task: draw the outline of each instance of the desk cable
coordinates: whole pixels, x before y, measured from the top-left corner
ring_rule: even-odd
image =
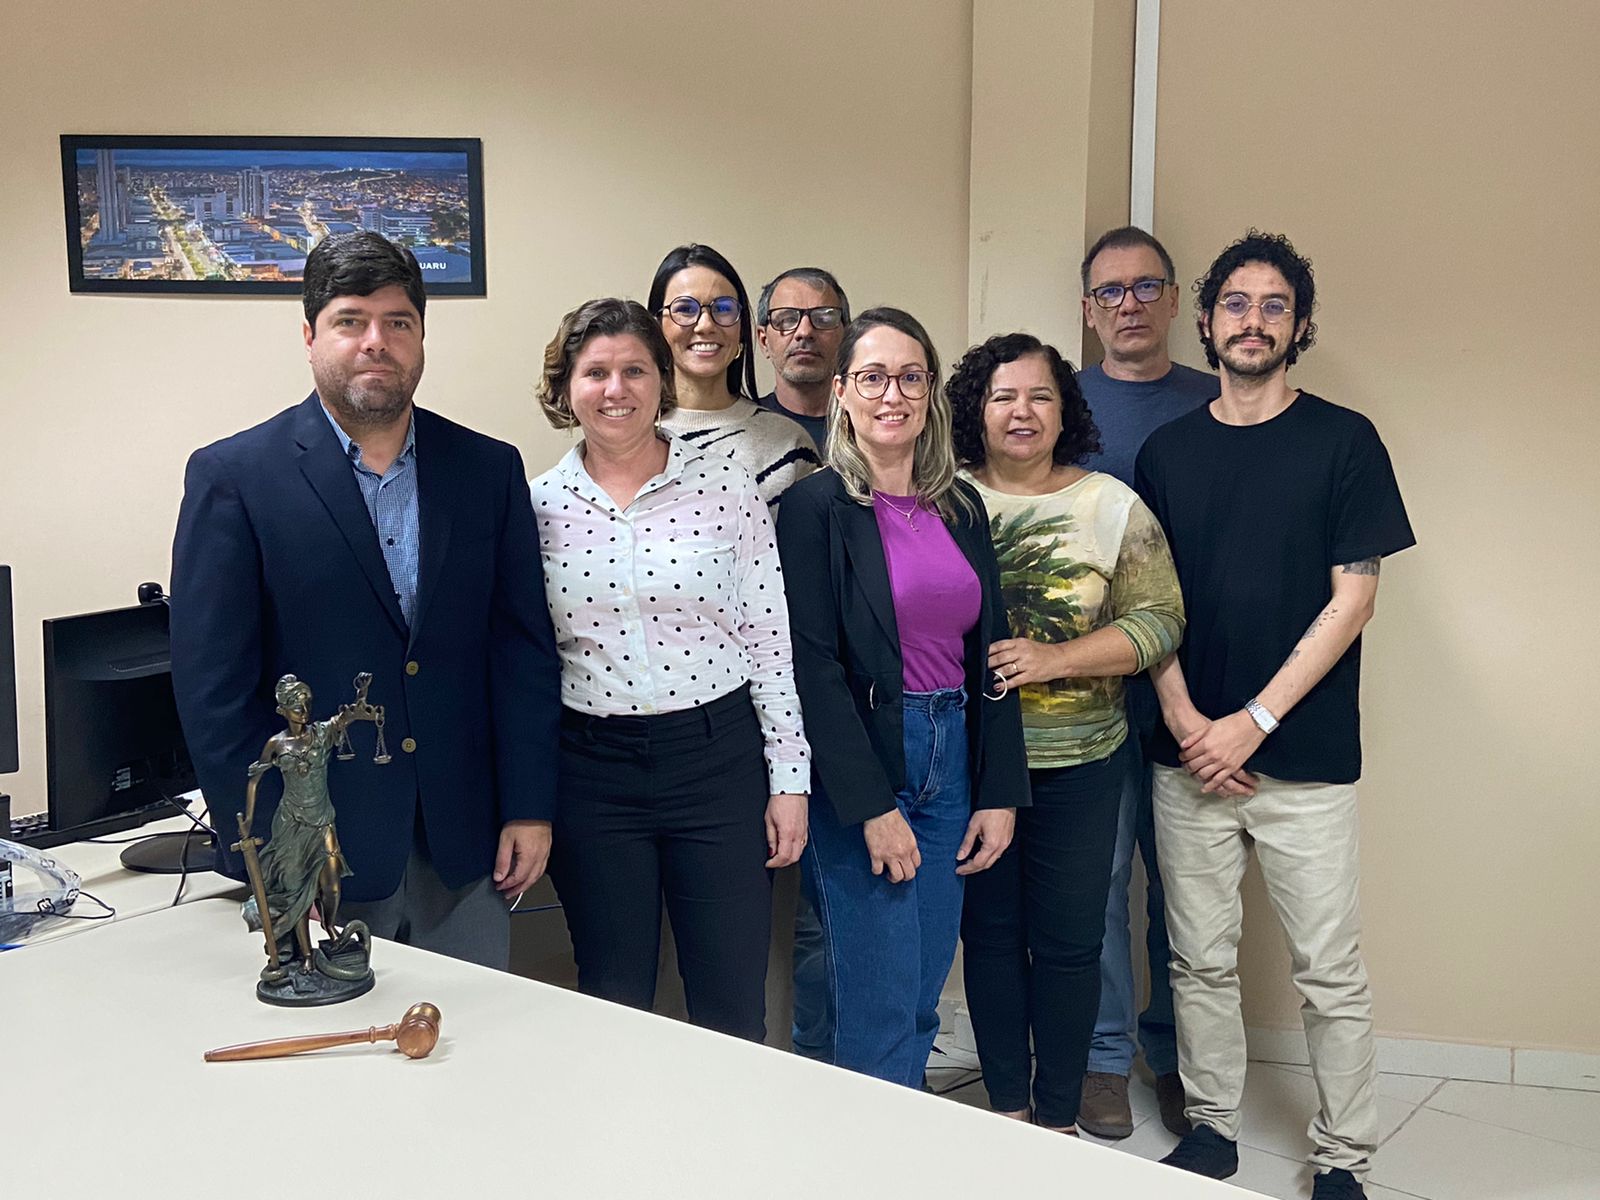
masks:
[[[53,900],[46,898],[39,901],[37,909],[41,915],[70,920],[101,921],[113,919],[117,913],[114,908],[93,894],[80,890],[75,899],[87,899],[105,911],[94,914],[77,913],[59,910]],[[0,952],[25,948],[29,943],[0,943]]]
[[[194,815],[186,805],[163,792],[160,796],[161,800],[172,807],[189,820],[201,831],[211,836],[215,842],[217,836],[213,827]],[[126,845],[145,841],[165,835],[157,833],[143,833],[132,837],[122,838],[89,838],[84,840],[92,844],[113,845]],[[189,869],[188,858],[188,844],[186,840],[181,858],[178,885],[170,906],[175,907],[180,903],[186,886]],[[208,807],[205,812],[209,815]]]
[[[187,805],[162,792],[160,797],[185,817],[189,819],[197,829],[209,835],[215,844],[221,844],[214,828],[192,813]],[[179,904],[186,886],[189,869],[188,855],[189,841],[186,835],[180,859],[180,870],[178,882],[171,905],[175,907]],[[209,817],[209,806],[204,810]]]

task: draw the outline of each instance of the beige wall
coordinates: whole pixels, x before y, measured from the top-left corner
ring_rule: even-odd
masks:
[[[1132,5],[1121,0],[984,0],[975,6],[973,21],[968,340],[975,343],[995,334],[1026,330],[1057,346],[1071,361],[1078,361],[1084,335],[1076,290],[1071,283],[1082,255],[1086,232],[1125,222],[1127,213],[1134,20]]]
[[[694,237],[728,252],[752,285],[796,260],[835,268],[857,304],[896,302],[923,316],[948,358],[1002,316],[970,313],[969,250],[988,227],[1010,236],[999,185],[1015,188],[1044,244],[994,256],[989,278],[1011,321],[1051,334],[1070,314],[1077,238],[1122,218],[1126,151],[1104,97],[1125,91],[1131,1],[1077,0],[1032,12],[1063,43],[1030,108],[1011,68],[1046,57],[1000,18],[1030,19],[1017,0],[808,3],[803,9],[709,0],[690,11],[654,3],[478,5],[438,36],[438,7],[408,0],[339,9],[293,0],[273,7],[256,51],[207,5],[132,0],[105,14],[35,1],[9,7],[0,44],[0,197],[8,248],[0,286],[9,344],[0,358],[0,559],[16,566],[23,772],[3,782],[25,812],[43,803],[39,619],[128,602],[139,580],[164,579],[186,453],[290,404],[309,387],[293,300],[131,299],[66,293],[57,138],[61,132],[476,135],[485,139],[490,297],[434,305],[421,401],[517,443],[537,471],[566,445],[536,420],[528,393],[542,347],[562,310],[603,291],[641,296],[664,249]],[[1391,562],[1367,646],[1365,828],[1367,945],[1383,1031],[1446,1039],[1598,1049],[1600,820],[1586,775],[1598,661],[1583,602],[1600,583],[1597,389],[1579,328],[1600,263],[1593,199],[1600,187],[1591,127],[1600,92],[1586,55],[1600,29],[1588,2],[1561,0],[1516,15],[1490,4],[1295,6],[1292,18],[1175,0],[1163,6],[1156,224],[1188,279],[1249,223],[1287,230],[1318,263],[1323,341],[1295,372],[1296,381],[1373,416],[1393,453],[1422,546]],[[1279,937],[1254,894],[1244,955],[1252,1024],[1294,1024]],[[1045,186],[1026,175],[1028,144],[1076,158],[1044,164]],[[1174,341],[1186,361],[1200,362],[1186,325]],[[721,114],[705,98],[724,89],[741,103]],[[666,97],[698,96],[681,115]]]
[[[596,294],[644,296],[657,261],[679,241],[704,240],[728,254],[752,289],[784,267],[811,262],[834,269],[857,307],[891,301],[920,315],[947,355],[965,348],[970,3],[808,1],[802,8],[708,0],[690,7],[652,2],[467,4],[453,12],[416,0],[339,6],[288,0],[257,16],[201,4],[129,0],[114,11],[33,1],[8,7],[0,50],[0,212],[5,213],[5,269],[0,275],[8,343],[0,362],[0,561],[14,565],[23,771],[1,782],[23,813],[44,806],[40,619],[129,603],[140,580],[166,580],[184,461],[191,449],[270,416],[310,390],[295,299],[77,297],[67,293],[58,135],[69,132],[480,136],[484,143],[489,298],[442,300],[429,307],[428,367],[418,401],[520,445],[532,471],[549,466],[568,443],[546,427],[530,401],[542,350],[562,312]]]
[[[1365,774],[1362,790],[1365,942],[1381,1032],[1514,1045],[1600,1049],[1599,820],[1592,771],[1599,662],[1590,603],[1600,581],[1600,414],[1588,322],[1600,260],[1594,120],[1600,97],[1591,51],[1600,41],[1600,10],[1586,0],[1558,0],[1534,6],[1366,1],[1247,12],[1191,1],[1162,5],[1156,227],[1189,280],[1250,224],[1287,233],[1318,268],[1320,338],[1290,379],[1374,419],[1393,457],[1420,545],[1386,564],[1378,614],[1364,643]],[[1244,967],[1250,1024],[1289,1027],[1299,1024],[1279,935],[1258,888],[1250,897]],[[1187,306],[1175,346],[1186,361],[1203,366]]]

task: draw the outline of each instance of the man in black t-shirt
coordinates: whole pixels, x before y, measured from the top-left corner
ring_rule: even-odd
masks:
[[[1359,947],[1356,781],[1360,772],[1358,692],[1361,630],[1373,613],[1381,559],[1415,543],[1387,453],[1370,420],[1288,385],[1287,370],[1315,338],[1313,274],[1284,237],[1252,232],[1221,254],[1199,285],[1198,326],[1208,360],[1221,368],[1220,398],[1152,433],[1136,461],[1137,488],[1165,527],[1183,590],[1188,624],[1182,649],[1151,670],[1168,734],[1155,745],[1154,811],[1166,890],[1180,1063],[1193,1130],[1163,1162],[1219,1179],[1235,1173],[1246,1056],[1236,965],[1242,906],[1239,888],[1251,844],[1288,940],[1321,1109],[1312,1120],[1314,1200],[1357,1198],[1377,1140],[1371,1000]]]

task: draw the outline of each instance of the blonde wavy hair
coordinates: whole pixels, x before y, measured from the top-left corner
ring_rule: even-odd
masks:
[[[965,491],[957,486],[951,403],[939,385],[940,365],[938,355],[924,327],[910,314],[892,307],[875,307],[862,312],[848,326],[840,344],[838,378],[851,387],[847,378],[859,340],[872,328],[889,327],[915,340],[924,352],[930,377],[926,422],[913,449],[912,486],[917,498],[948,521],[955,520],[957,507],[970,518],[978,512]],[[872,470],[858,445],[846,410],[836,395],[831,398],[828,419],[826,464],[836,472],[850,498],[863,505],[872,505]]]

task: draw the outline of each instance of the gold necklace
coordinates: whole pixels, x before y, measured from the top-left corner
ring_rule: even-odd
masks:
[[[915,516],[919,508],[920,498],[914,498],[909,510],[902,509],[891,501],[887,495],[879,491],[874,490],[873,494],[876,499],[880,500],[894,512],[906,519],[910,527],[914,532],[918,528],[915,521]]]

